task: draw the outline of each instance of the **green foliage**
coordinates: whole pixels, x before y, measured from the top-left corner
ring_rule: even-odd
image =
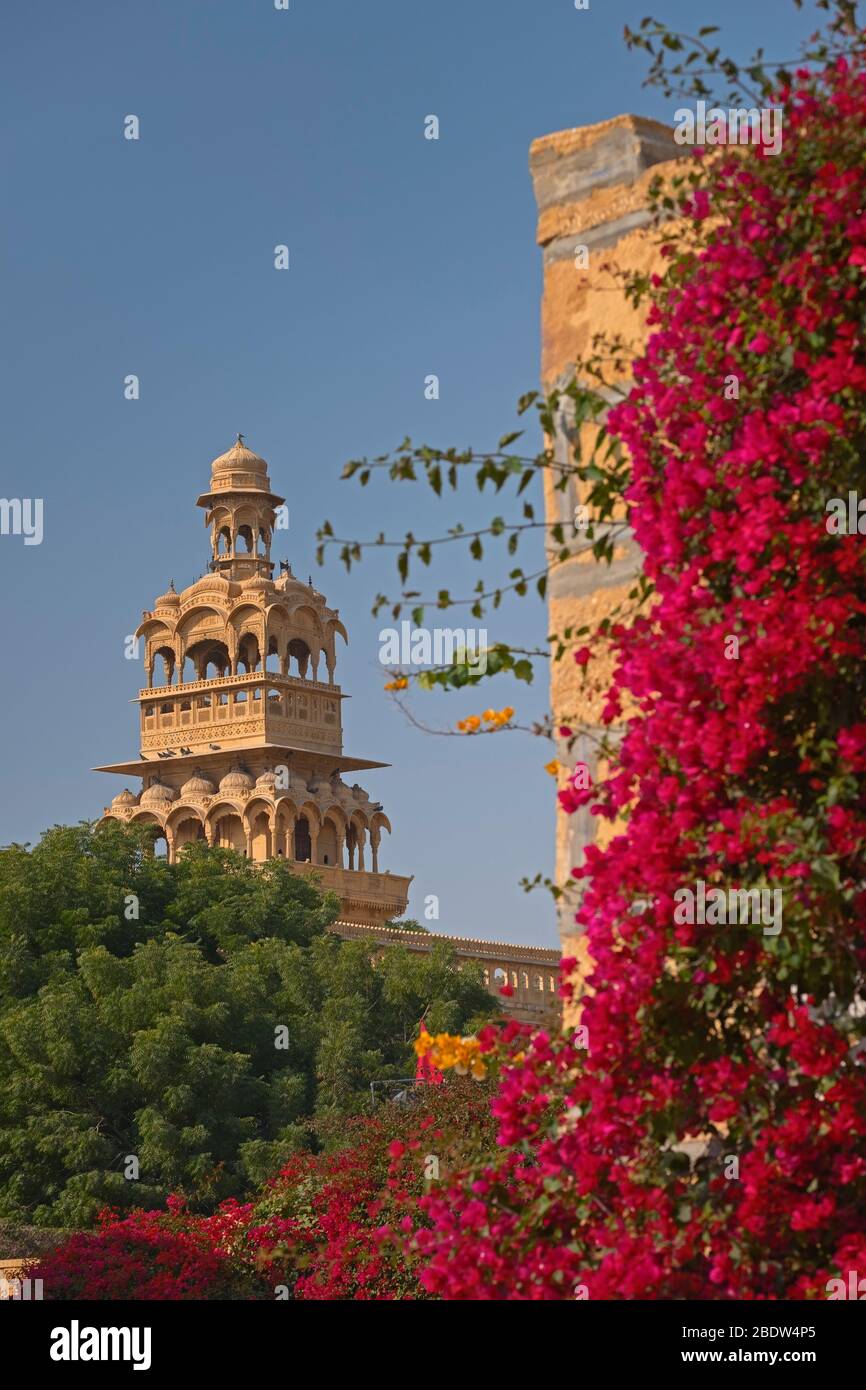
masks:
[[[370,1081],[404,1075],[415,1066],[411,1042],[424,1012],[440,1028],[462,1027],[494,1006],[476,971],[457,969],[444,943],[428,957],[364,942],[346,943],[325,930],[336,916],[338,903],[278,860],[256,868],[232,852],[192,846],[172,866],[150,856],[143,833],[113,824],[102,827],[55,827],[31,853],[16,844],[0,851],[0,1218],[71,1227],[90,1224],[101,1206],[160,1205],[171,1190],[185,1194],[199,1209],[249,1190],[300,1148],[310,1147],[310,1117],[351,1113],[367,1103]],[[140,1164],[137,1181],[124,1175],[133,1154]]]

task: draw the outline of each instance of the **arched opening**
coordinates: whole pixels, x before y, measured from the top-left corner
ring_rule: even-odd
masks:
[[[231,550],[231,535],[228,527],[222,527],[219,532],[217,538],[217,554],[228,556]]]
[[[173,648],[164,645],[154,650],[154,677],[153,686],[157,687],[170,684],[173,678],[175,663],[175,654]]]
[[[338,843],[336,829],[332,821],[326,819],[318,835],[317,848],[317,856],[320,863],[324,865],[337,865]]]
[[[236,542],[236,550],[241,549],[247,553],[253,553],[254,547],[253,533],[251,528],[247,523],[239,527],[237,533],[237,541],[243,544],[239,547]]]
[[[175,858],[186,845],[206,840],[204,827],[199,817],[193,813],[186,815],[181,814],[179,819],[172,818],[172,824]]]
[[[207,638],[194,642],[187,650],[186,655],[193,663],[197,679],[201,680],[224,676],[231,667],[227,645],[219,640]]]
[[[312,846],[308,817],[302,816],[296,821],[294,833],[294,859],[299,862],[311,862]]]
[[[296,638],[289,642],[287,650],[289,669],[293,659],[296,664],[299,676],[305,680],[312,653],[306,643],[300,639]]]
[[[251,841],[252,859],[257,862],[263,862],[271,857],[271,835],[268,812],[262,810],[253,817],[251,824]]]
[[[261,555],[266,555],[268,549],[270,538],[268,533],[265,528],[260,527],[258,534],[257,553]]]
[[[225,813],[216,821],[214,843],[221,848],[234,850],[242,854],[246,854],[246,839],[240,816],[234,813]]]
[[[277,666],[279,663],[279,657],[278,642],[276,637],[272,635],[268,638],[263,670],[277,669],[268,665],[269,658],[273,657],[277,657]]]
[[[149,851],[155,858],[168,859],[168,846],[165,832],[160,822],[152,813],[144,812],[136,815],[132,819],[132,823],[145,826],[149,832],[150,846]]]
[[[260,656],[258,640],[255,635],[247,633],[243,636],[238,645],[238,670],[242,667],[247,674],[257,670],[260,662]]]

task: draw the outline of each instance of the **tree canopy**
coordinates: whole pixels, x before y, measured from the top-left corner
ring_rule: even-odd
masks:
[[[256,868],[233,852],[192,845],[173,865],[151,856],[145,833],[117,825],[82,826],[53,828],[32,851],[15,844],[0,851],[0,1218],[71,1227],[88,1225],[104,1205],[124,1209],[180,1192],[200,1208],[243,1193],[295,1152],[311,1147],[310,1117],[355,1113],[370,1101],[370,1082],[413,1074],[412,1041],[422,1015],[437,1029],[464,1029],[495,1007],[475,966],[458,968],[445,942],[424,956],[363,941],[344,942],[326,929],[336,919],[338,901],[276,860]]]

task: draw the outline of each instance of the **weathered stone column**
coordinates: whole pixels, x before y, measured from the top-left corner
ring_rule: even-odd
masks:
[[[543,249],[542,384],[545,391],[566,385],[574,376],[576,362],[593,352],[593,337],[600,332],[627,340],[636,356],[645,342],[644,316],[627,301],[613,270],[651,272],[662,268],[656,230],[649,229],[648,189],[656,175],[669,176],[683,150],[668,127],[629,114],[594,125],[558,132],[534,141],[530,151],[530,166],[539,213],[537,240]],[[612,566],[599,565],[586,551],[587,544],[574,520],[581,498],[574,486],[559,492],[548,475],[545,490],[546,520],[564,524],[572,553],[568,561],[552,566],[548,585],[549,633],[596,624],[624,601],[640,566],[640,554],[628,530],[618,533]],[[580,724],[586,731],[569,754],[566,739],[558,749],[560,765],[586,763],[593,782],[605,773],[597,764],[594,740],[599,733],[602,696],[585,697],[580,673],[569,652],[551,670],[551,705],[555,726]],[[571,868],[582,862],[585,847],[600,833],[597,820],[586,809],[571,817],[557,810],[556,877],[561,885],[569,881]],[[560,934],[564,954],[583,956],[574,920],[575,900],[571,895],[560,906]],[[578,436],[568,409],[562,410],[553,442],[557,461],[570,463]],[[606,688],[614,664],[609,653],[594,654],[590,674]],[[585,449],[592,443],[592,426],[583,426],[578,439]],[[619,829],[604,823],[601,829],[606,840]]]

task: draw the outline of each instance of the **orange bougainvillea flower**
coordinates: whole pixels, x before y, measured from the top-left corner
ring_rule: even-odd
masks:
[[[482,721],[494,728],[502,727],[509,723],[515,713],[513,707],[506,707],[499,712],[489,708],[481,716],[473,715],[457,723],[457,729],[462,732],[471,733],[477,732],[480,728]]]
[[[424,1030],[413,1045],[419,1058],[426,1058],[428,1062],[441,1071],[452,1069],[459,1075],[470,1074],[475,1080],[483,1080],[487,1074],[487,1068],[481,1059],[479,1039],[472,1037],[462,1037],[445,1033],[431,1035]]]
[[[409,683],[407,677],[398,677],[384,686],[385,691],[401,690],[407,688]]]

